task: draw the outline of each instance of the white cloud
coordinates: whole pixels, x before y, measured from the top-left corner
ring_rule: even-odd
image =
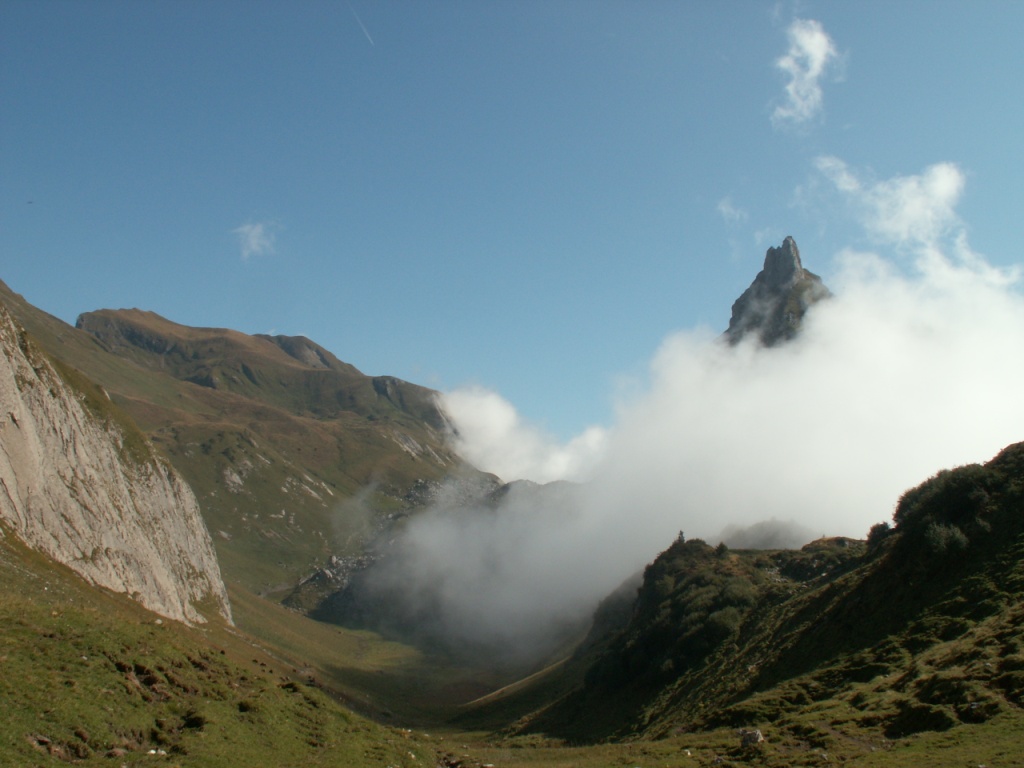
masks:
[[[858,193],[861,189],[860,181],[850,172],[845,162],[833,156],[821,156],[815,159],[816,168],[831,181],[839,191],[849,193]]]
[[[506,480],[527,479],[542,483],[560,479],[578,480],[585,478],[604,449],[606,436],[602,428],[592,427],[563,445],[542,430],[523,422],[513,406],[498,394],[480,387],[467,387],[441,395],[441,405],[457,427],[458,432],[454,439],[455,447],[464,458]]]
[[[824,155],[815,161],[817,169],[831,181],[855,206],[862,224],[870,235],[881,242],[913,247],[935,246],[941,238],[960,224],[955,208],[962,194],[965,183],[965,176],[955,164],[946,162],[931,165],[918,175],[903,176],[872,183],[865,183],[840,159]]]
[[[744,222],[748,219],[748,215],[747,211],[734,205],[730,196],[724,196],[717,204],[716,209],[726,223],[730,225],[738,224]]]
[[[232,234],[237,236],[241,252],[241,260],[247,260],[252,256],[262,256],[274,253],[275,247],[275,225],[271,222],[253,222],[244,224],[232,230]]]
[[[785,102],[776,107],[771,117],[774,126],[804,123],[816,116],[822,109],[823,96],[820,81],[829,66],[837,57],[837,51],[833,42],[817,20],[795,19],[787,30],[789,45],[788,52],[774,63],[788,77]]]

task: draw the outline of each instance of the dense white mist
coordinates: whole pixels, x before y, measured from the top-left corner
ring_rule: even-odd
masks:
[[[578,480],[587,477],[606,447],[607,433],[602,427],[591,427],[564,445],[540,429],[524,423],[511,403],[498,394],[480,387],[470,387],[450,392],[443,396],[443,407],[455,426],[453,445],[460,455],[472,464],[509,480],[525,478],[542,483],[563,479]]]
[[[916,277],[902,276],[875,255],[846,252],[839,255],[840,271],[830,283],[837,296],[811,311],[798,342],[767,350],[746,343],[732,349],[698,333],[680,333],[666,340],[653,363],[651,386],[644,396],[622,409],[604,464],[594,481],[596,503],[608,508],[603,515],[613,522],[615,507],[644,509],[631,527],[653,547],[676,527],[698,536],[713,537],[727,524],[746,525],[772,518],[794,521],[822,535],[864,536],[871,523],[887,519],[900,493],[943,467],[987,459],[1007,444],[1024,438],[1024,356],[1014,353],[1024,341],[1024,302],[992,271],[955,263],[932,251],[918,264]]]
[[[951,164],[936,165],[919,175],[868,184],[836,158],[822,158],[816,166],[859,217],[867,233],[892,254],[839,250],[826,281],[835,296],[812,307],[797,340],[768,350],[752,342],[729,347],[711,330],[687,330],[667,336],[651,363],[648,385],[618,408],[615,425],[558,447],[521,423],[511,405],[481,388],[450,393],[442,400],[457,429],[462,454],[508,481],[523,476],[544,481],[560,476],[588,477],[576,493],[513,504],[484,515],[449,510],[417,519],[405,544],[405,557],[421,584],[442,584],[444,611],[484,624],[491,635],[517,641],[557,617],[593,604],[668,546],[680,530],[716,543],[726,526],[747,527],[773,518],[816,535],[865,536],[871,524],[888,519],[900,494],[942,468],[987,460],[1009,443],[1024,439],[1024,306],[1014,273],[996,269],[969,249],[954,210],[964,184],[961,172]],[[825,256],[804,253],[804,262],[817,272]]]
[[[483,499],[453,504],[440,501],[431,510],[412,517],[387,559],[372,574],[370,585],[374,599],[386,602],[426,637],[442,638],[451,650],[470,650],[515,666],[542,658],[584,626],[594,607],[595,589],[587,577],[590,569],[579,570],[575,561],[582,555],[575,538],[584,522],[578,484],[554,483],[543,486],[521,483],[511,485],[498,506]]]

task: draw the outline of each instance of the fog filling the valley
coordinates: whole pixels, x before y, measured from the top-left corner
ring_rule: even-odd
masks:
[[[495,393],[476,388],[449,393],[441,400],[458,431],[456,447],[469,461],[507,481],[526,476],[541,482],[563,477],[585,482],[541,499],[511,492],[496,510],[446,504],[413,519],[401,543],[401,577],[430,595],[440,620],[455,637],[529,648],[535,639],[543,650],[552,626],[590,612],[601,598],[663,551],[681,531],[717,544],[728,525],[735,532],[772,519],[813,537],[839,535],[863,538],[872,524],[889,520],[899,494],[943,468],[988,460],[1004,446],[1024,438],[1024,305],[1014,272],[996,269],[970,250],[954,208],[963,187],[963,174],[952,164],[933,165],[920,175],[866,183],[837,158],[819,158],[815,168],[860,220],[879,252],[803,253],[804,265],[822,273],[835,297],[812,306],[797,340],[767,350],[750,341],[730,347],[709,329],[684,330],[666,337],[651,363],[648,383],[618,407],[614,424],[561,445],[520,421],[511,405]]]

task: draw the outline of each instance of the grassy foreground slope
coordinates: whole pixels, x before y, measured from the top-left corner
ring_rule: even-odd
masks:
[[[0,696],[4,706],[4,725],[0,732],[0,765],[45,766],[84,762],[91,765],[288,766],[406,766],[432,764],[435,748],[408,732],[381,726],[351,713],[323,691],[299,681],[291,668],[285,667],[243,634],[213,619],[204,628],[191,628],[156,616],[124,597],[89,586],[68,570],[25,548],[12,533],[0,530],[0,578],[5,587],[0,594]]]

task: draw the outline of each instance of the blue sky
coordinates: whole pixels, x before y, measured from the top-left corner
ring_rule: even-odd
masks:
[[[724,331],[732,302],[760,270],[766,249],[793,234],[807,267],[829,280],[844,249],[870,249],[909,271],[906,220],[885,221],[885,210],[916,211],[915,224],[969,239],[971,252],[997,268],[1018,264],[1024,235],[1023,3],[1015,2],[471,2],[72,2],[0,0],[0,278],[36,305],[72,323],[81,311],[136,306],[188,325],[307,336],[369,374],[388,374],[443,390],[476,385],[501,393],[528,422],[562,440],[613,421],[616,400],[640,379],[669,333],[701,327]]]

